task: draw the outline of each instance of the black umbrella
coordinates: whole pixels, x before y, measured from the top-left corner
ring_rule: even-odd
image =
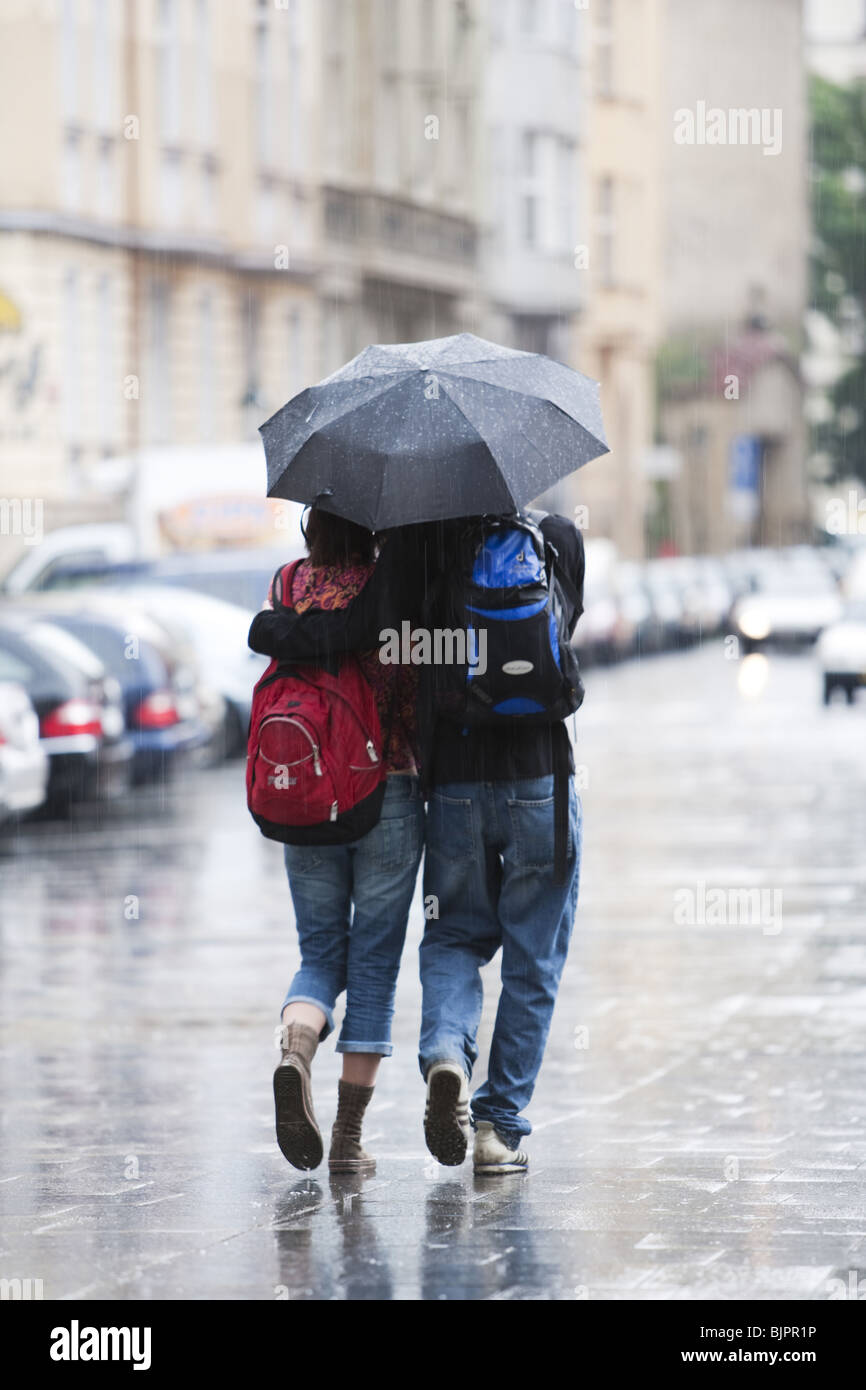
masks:
[[[298,394],[260,427],[268,466],[268,496],[315,504],[374,530],[465,515],[511,513],[593,458],[607,452],[596,382],[546,356],[510,349],[465,333],[418,343],[370,346],[323,382]]]

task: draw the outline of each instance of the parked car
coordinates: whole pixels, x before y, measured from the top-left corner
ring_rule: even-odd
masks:
[[[55,529],[47,533],[38,546],[28,546],[0,583],[3,593],[13,596],[39,591],[56,585],[59,577],[69,570],[103,567],[131,560],[135,554],[135,538],[132,529],[124,523],[87,523]]]
[[[173,659],[168,636],[144,613],[112,611],[93,607],[76,611],[50,610],[50,620],[90,648],[121,687],[126,726],[133,743],[133,781],[144,782],[172,774],[180,762],[206,744],[213,733],[201,719],[193,673]]]
[[[574,633],[573,643],[583,665],[613,661],[621,651],[621,637],[619,631],[620,615],[613,587],[617,560],[616,546],[606,538],[596,538],[585,541],[585,574],[583,604],[584,610]]]
[[[229,549],[196,555],[175,554],[156,561],[151,568],[149,581],[192,591],[238,606],[247,611],[249,620],[262,606],[275,573],[280,566],[293,560],[303,558],[305,551],[299,544],[288,544],[282,549]]]
[[[16,669],[16,661],[0,649],[0,823],[38,807],[45,801],[49,768],[48,757],[39,740],[39,721],[25,687],[7,677]]]
[[[732,591],[719,560],[713,556],[690,556],[688,574],[686,579],[687,593],[687,606],[695,618],[699,639],[715,636],[721,632],[725,624],[733,598]]]
[[[50,762],[45,805],[53,810],[66,811],[76,802],[121,797],[131,784],[133,745],[126,732],[119,685],[87,647],[57,626],[28,614],[3,611],[0,615],[0,650],[6,667],[25,688],[38,716],[41,742]]]
[[[198,554],[176,554],[151,560],[127,559],[112,561],[95,555],[90,562],[77,556],[55,564],[41,581],[41,589],[50,591],[99,585],[122,587],[132,584],[163,585],[175,589],[188,590],[241,607],[248,613],[248,620],[262,605],[274,574],[281,565],[301,557],[305,553],[298,545],[287,545],[285,549],[229,549]]]
[[[617,564],[612,576],[612,593],[618,608],[621,655],[625,656],[645,654],[654,650],[653,637],[652,605],[640,565],[633,561],[625,561]]]
[[[823,629],[839,621],[842,611],[842,602],[838,592],[827,575],[811,568],[801,570],[797,565],[789,565],[765,576],[757,588],[736,601],[732,610],[733,624],[747,651],[755,651],[768,644],[806,645],[815,641]]]
[[[163,623],[183,632],[194,651],[204,681],[221,695],[226,702],[225,729],[226,755],[239,754],[245,747],[249,722],[253,686],[268,664],[267,658],[251,652],[246,643],[252,615],[244,608],[198,592],[154,584],[133,586],[123,591],[130,602]],[[267,583],[257,606],[261,606],[267,590]]]
[[[678,582],[666,559],[657,558],[646,562],[644,573],[652,611],[650,635],[651,645],[657,650],[667,650],[682,647],[692,638],[693,630],[688,618]]]
[[[823,697],[825,705],[830,703],[837,689],[844,691],[849,704],[854,702],[857,689],[866,683],[866,598],[847,602],[840,620],[824,629],[817,641],[815,653],[823,674]]]
[[[853,554],[842,583],[843,592],[848,599],[854,600],[866,598],[866,545],[863,545]]]

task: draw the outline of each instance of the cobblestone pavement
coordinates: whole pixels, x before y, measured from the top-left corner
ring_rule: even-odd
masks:
[[[699,651],[589,673],[587,702],[577,721],[585,817],[584,869],[577,926],[542,1075],[532,1104],[529,1177],[474,1180],[470,1168],[439,1169],[424,1149],[416,1043],[421,896],[415,901],[398,1000],[394,1057],[384,1063],[366,1132],[380,1163],[373,1179],[329,1181],[325,1167],[307,1177],[287,1167],[273,1139],[271,1084],[275,1014],[298,957],[279,848],[261,839],[244,809],[241,764],[200,772],[97,820],[38,825],[0,840],[2,1111],[0,1277],[42,1280],[46,1299],[825,1299],[866,1293],[866,852],[866,708],[822,707],[810,658],[771,656],[765,690],[753,698],[739,692],[745,670],[715,643]],[[327,1043],[316,1060],[317,1107],[324,1128],[334,1116],[338,1059]],[[489,967],[483,1043],[494,1017],[497,962]]]

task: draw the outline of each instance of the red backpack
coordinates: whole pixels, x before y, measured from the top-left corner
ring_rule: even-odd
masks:
[[[342,659],[339,675],[333,676],[323,669],[272,660],[253,692],[246,770],[247,806],[264,836],[283,843],[312,845],[341,844],[359,839],[377,824],[385,791],[382,732],[374,695],[355,656]],[[274,593],[290,596],[298,561],[284,567],[275,578]]]

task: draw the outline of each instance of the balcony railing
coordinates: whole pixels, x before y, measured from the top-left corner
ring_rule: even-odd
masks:
[[[402,254],[446,261],[466,266],[474,264],[477,254],[477,236],[475,224],[465,219],[401,200],[368,193],[327,187],[323,190],[325,235],[329,240],[345,244],[374,245]]]

